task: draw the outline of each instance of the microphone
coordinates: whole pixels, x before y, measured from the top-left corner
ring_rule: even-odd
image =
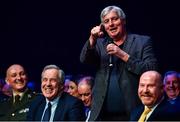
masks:
[[[113,67],[113,56],[111,55],[109,55],[109,67]],[[113,39],[108,36],[107,35],[108,43],[109,44],[113,43]]]
[[[108,45],[109,44],[113,43],[113,39],[110,37],[109,36],[105,30],[104,26],[101,22],[100,27],[101,25],[101,30],[103,33],[104,37],[106,37],[108,41]],[[112,67],[113,65],[113,59],[112,55],[109,55],[109,67]]]

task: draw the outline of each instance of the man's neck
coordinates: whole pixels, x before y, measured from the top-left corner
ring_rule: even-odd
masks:
[[[114,39],[114,43],[119,46],[123,44],[126,39],[126,37],[127,37],[125,33],[124,34],[119,37],[120,38]]]

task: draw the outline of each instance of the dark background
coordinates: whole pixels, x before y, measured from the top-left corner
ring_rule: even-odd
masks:
[[[178,2],[159,0],[64,0],[55,1],[51,0],[34,0],[36,1],[28,0],[17,0],[10,1],[6,0],[0,2],[0,54],[0,77],[4,79],[6,70],[9,66],[15,63],[22,64],[26,69],[29,75],[29,79],[37,83],[40,83],[40,78],[41,72],[44,66],[50,64],[55,64],[64,70],[66,74],[94,74],[93,68],[81,64],[79,60],[79,55],[82,47],[89,36],[90,30],[94,25],[99,25],[100,21],[99,15],[103,8],[110,5],[116,5],[121,7],[127,15],[127,27],[131,32],[135,33],[148,35],[152,37],[156,55],[159,61],[160,71],[163,75],[166,70],[173,70],[180,71],[180,66],[179,51],[180,53],[179,38],[179,6]]]

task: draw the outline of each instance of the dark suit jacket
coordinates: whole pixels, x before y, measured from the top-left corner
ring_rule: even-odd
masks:
[[[9,96],[5,95],[1,90],[0,93],[0,102],[5,100],[9,98]]]
[[[176,110],[174,109],[173,108],[165,98],[155,109],[148,119],[146,120],[149,121],[176,121],[180,120],[178,116],[180,115],[177,116]],[[130,119],[132,121],[138,121],[140,117],[144,110],[144,106],[140,106],[138,107],[132,111]]]
[[[118,70],[119,70],[117,74],[118,78],[119,86],[124,96],[124,100],[126,104],[126,110],[127,114],[130,114],[130,112],[134,107],[140,103],[137,92],[139,78],[142,73],[148,70],[157,70],[157,61],[154,54],[152,44],[150,37],[146,36],[142,36],[134,34],[129,34],[127,37],[126,41],[124,43],[123,50],[128,53],[130,57],[127,63],[121,61],[117,61]],[[109,57],[106,51],[106,47],[108,44],[108,40],[103,38],[101,38],[97,40],[97,42],[95,48],[90,48],[89,43],[89,41],[86,42],[81,52],[80,58],[81,62],[89,64],[93,64],[96,66],[97,70],[95,80],[93,98],[90,120],[96,120],[98,117],[102,108],[103,103],[107,92],[108,82],[110,70],[108,64],[109,66]]]
[[[14,106],[13,103],[13,97],[8,98],[10,99],[5,100],[0,103],[0,120],[7,121],[25,121],[26,119],[27,112],[29,111],[29,105],[30,103],[36,95],[36,94],[31,91],[32,90],[27,90],[24,94],[23,98],[22,99],[18,105]]]
[[[69,95],[70,94],[64,93],[63,93],[60,98],[56,109],[53,121],[63,121],[80,120],[85,120],[85,115],[83,109],[84,106],[83,105],[82,101],[79,100],[79,99]],[[41,119],[46,103],[45,97],[43,95],[39,95],[32,103],[30,106],[30,110],[28,114],[27,119],[29,121],[41,121]]]
[[[174,120],[175,118],[178,122],[180,119],[180,96],[177,97],[177,98],[170,102],[169,99],[168,102],[170,103],[171,109],[168,110],[172,113],[173,113],[174,117]]]

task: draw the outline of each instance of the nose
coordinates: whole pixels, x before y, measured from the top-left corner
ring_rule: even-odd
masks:
[[[49,80],[47,80],[46,85],[49,86],[51,85],[51,81]]]
[[[113,21],[111,19],[109,22],[109,26],[112,26],[113,25]]]
[[[22,78],[21,77],[19,74],[16,76],[16,80],[17,78],[18,80]]]
[[[84,95],[82,95],[81,98],[82,101],[86,100],[85,99]]]
[[[67,92],[67,93],[71,93],[71,91],[68,87]]]
[[[173,87],[173,82],[170,82],[169,86],[172,87]]]
[[[149,90],[147,86],[144,87],[144,92],[148,92]]]

